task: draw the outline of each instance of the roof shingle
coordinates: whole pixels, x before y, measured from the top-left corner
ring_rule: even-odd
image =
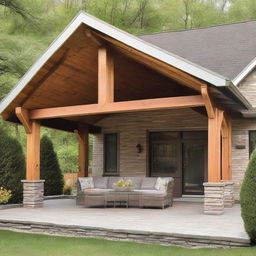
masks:
[[[151,34],[139,35],[138,37],[161,48],[195,63],[215,72],[231,80],[235,78],[256,56],[256,19],[255,21],[251,21],[229,24],[197,29],[178,31],[174,31]]]

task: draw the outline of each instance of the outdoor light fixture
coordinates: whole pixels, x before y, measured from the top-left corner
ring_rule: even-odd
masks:
[[[141,153],[142,151],[142,145],[141,144],[137,144],[136,147],[137,153]]]

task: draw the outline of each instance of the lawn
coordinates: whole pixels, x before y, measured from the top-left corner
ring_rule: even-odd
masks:
[[[157,256],[211,256],[256,256],[256,247],[246,248],[224,249],[189,249],[177,247],[142,244],[130,242],[120,242],[89,238],[79,238],[61,237],[32,234],[20,233],[8,231],[0,231],[0,255],[3,256],[46,256],[104,256],[148,256],[152,255]]]

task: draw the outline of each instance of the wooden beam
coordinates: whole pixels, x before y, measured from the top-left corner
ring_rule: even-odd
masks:
[[[223,111],[218,109],[216,109],[214,118],[208,118],[208,182],[220,182],[221,180],[221,125],[223,118]]]
[[[114,48],[121,52],[125,54],[129,57],[153,69],[166,76],[195,90],[199,92],[201,91],[201,85],[203,85],[202,81],[178,69],[152,57],[131,47],[126,45],[121,42],[110,37],[95,31],[92,31],[92,33],[104,39],[119,48]]]
[[[85,32],[86,37],[87,37],[95,44],[99,47],[101,47],[105,44],[104,40],[103,40],[97,36],[93,34],[92,34],[91,30],[87,29]]]
[[[27,134],[31,134],[32,132],[32,127],[31,122],[29,118],[29,112],[28,110],[21,107],[16,107],[15,110],[16,115],[20,121],[21,123],[24,127],[25,131]]]
[[[230,181],[232,178],[231,161],[232,163],[232,126],[230,117],[224,115],[224,118],[222,128],[222,180],[225,181]]]
[[[89,155],[88,157],[89,151],[89,139],[88,126],[84,125],[79,125],[79,129],[74,132],[76,133],[79,145],[79,168],[78,177],[88,177],[88,163]]]
[[[202,85],[201,88],[201,92],[203,99],[205,103],[206,110],[209,118],[215,118],[215,113],[214,113],[215,111],[212,99],[211,98],[208,91],[208,86],[206,85]]]
[[[139,111],[145,111],[165,109],[180,108],[186,108],[193,107],[204,106],[204,102],[201,94],[196,96],[189,96],[175,97],[154,99],[140,100],[129,101],[117,102],[110,103],[103,105],[98,104],[82,105],[62,107],[52,108],[38,109],[30,111],[30,119],[36,119],[59,118],[77,116],[91,115],[102,114],[117,113]]]
[[[98,103],[103,105],[107,103],[110,103],[114,101],[114,66],[113,57],[109,50],[106,48],[99,48],[98,51]]]
[[[40,122],[35,120],[31,122],[31,133],[27,135],[27,154],[26,173],[26,179],[29,180],[39,180],[40,178]]]

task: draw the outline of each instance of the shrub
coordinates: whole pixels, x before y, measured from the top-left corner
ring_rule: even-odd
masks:
[[[241,203],[241,207],[242,217],[244,221],[244,223],[245,229],[248,234],[253,242],[255,243],[256,241],[256,187],[256,149],[252,154],[247,168],[243,182],[241,188],[240,199]]]
[[[44,194],[47,195],[59,195],[63,193],[63,188],[64,184],[62,172],[60,168],[57,156],[55,152],[54,151],[53,145],[50,139],[49,139],[46,135],[42,137],[41,142],[41,152],[40,163],[41,179],[45,179],[45,185],[44,183],[45,190]]]
[[[23,188],[21,180],[25,178],[25,158],[23,152],[22,147],[19,142],[15,139],[7,135],[0,126],[0,187],[3,187],[8,190],[12,190],[12,196],[9,201],[9,203],[18,203],[22,202],[22,198]]]
[[[8,202],[12,195],[11,196],[11,191],[9,190],[7,190],[2,187],[0,187],[0,204],[4,204]]]

